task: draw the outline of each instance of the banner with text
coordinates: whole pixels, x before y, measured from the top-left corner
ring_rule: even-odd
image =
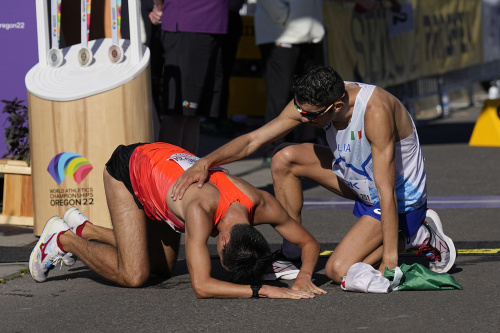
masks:
[[[400,11],[395,11],[383,1],[379,8],[369,11],[363,11],[350,2],[330,1],[324,3],[324,21],[328,32],[327,37],[329,64],[337,70],[345,80],[357,80],[382,86],[388,86],[407,82],[420,77],[439,74],[483,63],[483,51],[481,19],[482,0],[458,0],[424,1],[409,0],[401,2]]]

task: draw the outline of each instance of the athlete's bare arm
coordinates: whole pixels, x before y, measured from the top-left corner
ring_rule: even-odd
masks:
[[[254,224],[269,224],[274,227],[277,232],[285,239],[299,247],[302,251],[301,259],[302,265],[299,273],[292,288],[293,289],[313,292],[316,294],[325,294],[326,291],[316,286],[311,279],[319,256],[320,248],[320,244],[303,226],[291,218],[278,201],[270,194],[264,191],[255,189],[259,194],[259,198],[255,207]]]
[[[395,188],[396,169],[395,164],[395,143],[397,139],[397,133],[395,115],[395,104],[390,95],[379,88],[376,88],[367,108],[365,115],[365,131],[367,139],[371,142],[374,179],[379,195],[381,211],[381,218],[383,237],[383,249],[382,262],[379,269],[383,272],[386,265],[389,269],[393,269],[397,266],[398,260],[398,238],[399,230],[397,204]]]
[[[213,214],[208,212],[212,208],[204,206],[203,200],[192,200],[186,207],[185,238],[186,260],[191,280],[192,286],[198,298],[248,298],[252,297],[252,291],[249,285],[240,285],[218,280],[211,277],[211,261],[207,243],[208,238],[212,230],[212,218]],[[315,297],[312,292],[282,288],[265,285],[259,291],[259,297],[298,299]]]
[[[174,201],[182,198],[187,188],[193,183],[197,183],[199,188],[203,186],[207,179],[208,169],[211,167],[222,165],[245,158],[256,152],[260,148],[284,136],[301,123],[300,115],[295,109],[293,105],[293,101],[291,101],[278,117],[261,127],[251,132],[236,138],[204,157],[199,159],[195,164],[181,175],[172,186],[172,197]]]

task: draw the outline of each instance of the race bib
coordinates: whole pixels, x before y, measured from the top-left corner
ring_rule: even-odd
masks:
[[[171,157],[167,160],[172,160],[174,161],[185,170],[189,169],[199,158],[199,157],[183,153],[178,153],[170,156]]]
[[[373,201],[371,199],[369,187],[369,181],[367,180],[346,180],[342,179],[342,180],[347,186],[353,190],[361,201],[368,205],[373,205]]]
[[[170,158],[166,160],[172,160],[174,161],[186,171],[188,169],[198,160],[199,160],[199,157],[183,153],[178,153],[170,156]],[[221,167],[213,167],[208,169],[211,171],[222,171],[227,172],[227,170]]]

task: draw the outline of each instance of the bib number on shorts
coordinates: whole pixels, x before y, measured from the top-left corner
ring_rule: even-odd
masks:
[[[373,205],[373,201],[371,199],[369,188],[369,181],[367,180],[346,180],[342,179],[343,182],[350,188],[354,191],[360,200],[369,205]]]

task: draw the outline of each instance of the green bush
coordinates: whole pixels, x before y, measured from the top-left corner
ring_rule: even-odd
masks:
[[[1,157],[8,157],[15,160],[24,160],[29,166],[30,160],[29,133],[28,122],[28,111],[26,106],[21,104],[24,101],[19,101],[16,97],[13,101],[2,100],[0,101],[6,104],[1,113],[9,114],[7,120],[10,124],[10,126],[4,126],[5,132],[5,141],[7,144],[7,152]]]

